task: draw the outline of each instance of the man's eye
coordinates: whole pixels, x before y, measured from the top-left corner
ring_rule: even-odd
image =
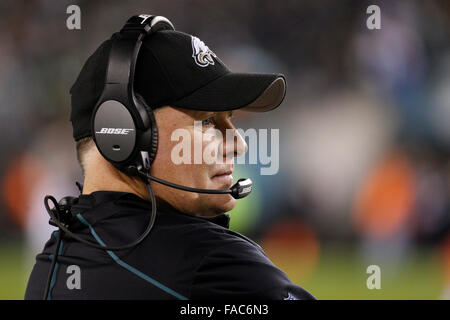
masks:
[[[208,126],[213,125],[213,118],[209,118],[207,119],[202,121],[202,126]]]

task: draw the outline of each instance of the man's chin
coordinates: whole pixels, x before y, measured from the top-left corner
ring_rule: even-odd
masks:
[[[218,195],[210,196],[208,205],[205,207],[209,208],[203,211],[205,212],[199,214],[205,216],[214,216],[225,213],[232,210],[236,205],[236,199],[234,199],[231,195],[227,194],[228,195]]]
[[[236,205],[236,199],[229,195],[224,196],[230,198],[224,203],[223,204],[221,208],[221,213],[223,213],[233,210]]]

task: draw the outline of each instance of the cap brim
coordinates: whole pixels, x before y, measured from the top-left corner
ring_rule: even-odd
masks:
[[[254,112],[263,112],[275,109],[279,106],[285,97],[286,89],[286,82],[284,76],[280,74],[235,73],[230,72],[212,81],[188,95],[170,104],[174,106],[188,109],[210,111],[225,111],[239,109]]]

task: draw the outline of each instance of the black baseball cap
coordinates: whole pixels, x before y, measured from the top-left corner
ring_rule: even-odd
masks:
[[[263,112],[271,110],[279,106],[284,98],[286,90],[286,82],[283,74],[239,73],[231,72],[215,53],[198,38],[182,32],[170,30],[162,30],[144,38],[136,63],[134,85],[135,92],[141,95],[147,104],[154,109],[168,105],[187,109],[209,111],[224,111],[238,109],[257,112]],[[109,55],[112,43],[116,37],[120,37],[120,33],[115,33],[111,38],[102,43],[92,55],[88,58],[70,91],[72,108],[71,113],[71,120],[73,127],[73,136],[75,141],[92,135],[90,124],[93,110],[104,88]]]

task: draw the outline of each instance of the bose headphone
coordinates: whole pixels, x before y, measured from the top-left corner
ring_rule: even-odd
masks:
[[[161,30],[175,30],[171,22],[166,17],[146,15],[132,16],[120,31],[119,38],[114,40],[112,44],[104,89],[93,112],[91,123],[92,133],[97,147],[103,157],[124,173],[135,176],[142,170],[148,171],[156,155],[158,144],[158,132],[152,109],[146,104],[143,98],[134,93],[134,77],[137,57],[144,38]]]

